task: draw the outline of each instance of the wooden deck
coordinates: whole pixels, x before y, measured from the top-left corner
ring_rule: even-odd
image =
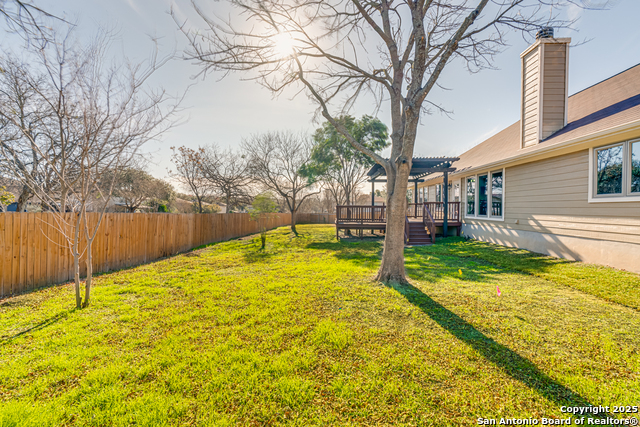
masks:
[[[336,207],[336,237],[340,239],[339,230],[357,230],[362,236],[362,230],[381,231],[386,232],[386,206],[354,205]],[[444,226],[444,202],[427,202],[425,203],[412,203],[408,205],[406,215],[407,230],[405,234],[407,242],[411,241],[410,229],[417,233],[419,228],[418,223],[422,224],[433,242],[436,228]],[[448,227],[457,228],[458,232],[461,226],[460,211],[460,202],[448,202]]]

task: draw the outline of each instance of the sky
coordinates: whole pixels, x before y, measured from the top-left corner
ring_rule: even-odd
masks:
[[[266,89],[251,81],[243,81],[241,75],[220,76],[212,73],[204,79],[195,77],[200,70],[198,66],[182,59],[175,59],[162,68],[154,78],[154,84],[162,85],[169,93],[179,94],[188,89],[183,105],[182,123],[163,136],[162,140],[148,144],[150,162],[149,169],[154,176],[167,179],[172,146],[187,146],[193,148],[214,143],[222,147],[238,147],[243,139],[258,133],[281,130],[311,132],[320,125],[312,121],[316,107],[303,94],[293,98],[290,92],[276,98]],[[520,112],[520,54],[529,45],[520,34],[510,33],[507,38],[510,45],[495,58],[495,70],[485,70],[473,75],[455,61],[445,69],[439,83],[448,89],[433,92],[430,100],[453,112],[450,117],[438,113],[422,116],[415,147],[415,156],[447,156],[460,154],[518,120]],[[52,13],[77,23],[77,34],[90,39],[98,27],[114,29],[118,35],[112,47],[135,62],[146,59],[153,48],[152,37],[159,40],[161,55],[175,51],[179,54],[187,43],[168,12],[173,5],[178,17],[193,17],[190,0],[35,0],[35,4]],[[640,12],[640,0],[618,0],[607,10],[595,11],[572,7],[567,12],[569,17],[578,19],[573,31],[565,30],[557,31],[555,36],[573,38],[569,62],[569,95],[577,92],[628,68],[640,63],[640,26],[636,25]],[[222,14],[230,12],[223,1],[199,0],[200,4]],[[372,105],[360,103],[352,113],[356,116],[373,113]],[[390,126],[389,110],[382,108],[378,114],[379,119]]]

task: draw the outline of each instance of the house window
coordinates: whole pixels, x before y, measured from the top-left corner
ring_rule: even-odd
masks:
[[[454,185],[454,201],[456,202],[460,202],[460,184],[459,182],[455,184]]]
[[[466,217],[482,217],[486,219],[499,220],[504,220],[504,196],[505,174],[504,169],[466,178]]]
[[[436,187],[436,202],[441,202],[442,200],[442,186],[441,184],[437,184]]]
[[[623,183],[623,145],[619,145],[612,147],[596,150],[597,164],[597,194],[621,194]]]
[[[640,141],[626,141],[606,146],[594,148],[590,160],[590,185],[589,202],[613,202],[636,201],[640,200]]]
[[[493,172],[491,175],[491,192],[492,198],[491,216],[501,217],[502,215],[503,186],[503,175],[502,170],[498,172]]]
[[[640,193],[640,141],[631,144],[631,184],[630,193]]]
[[[478,216],[487,216],[487,206],[488,184],[488,175],[480,175],[478,178]]]
[[[475,208],[476,182],[475,177],[467,178],[467,215],[475,216]]]

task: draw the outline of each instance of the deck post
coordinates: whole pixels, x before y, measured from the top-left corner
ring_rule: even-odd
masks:
[[[371,191],[371,205],[374,206],[375,204],[375,180],[372,180],[371,182],[372,186]]]
[[[444,204],[443,215],[443,237],[446,238],[448,231],[448,172],[444,170],[443,187]]]
[[[417,212],[418,194],[418,181],[414,179],[414,216],[417,216]]]

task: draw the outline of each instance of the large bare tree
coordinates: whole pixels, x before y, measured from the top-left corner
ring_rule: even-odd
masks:
[[[230,0],[237,13],[221,19],[212,10],[213,2],[194,3],[196,11],[202,19],[204,30],[196,24],[176,21],[191,43],[186,56],[201,65],[203,71],[242,72],[277,94],[289,87],[305,92],[318,107],[323,117],[338,129],[353,147],[384,167],[387,177],[387,233],[378,279],[384,281],[405,281],[403,233],[405,225],[406,193],[420,116],[431,108],[441,108],[428,99],[444,70],[454,64],[476,71],[491,66],[493,57],[506,45],[505,34],[510,30],[531,34],[542,25],[560,27],[570,24],[558,18],[562,6],[575,2],[556,0],[385,0],[378,1],[344,0],[327,1],[311,0]],[[362,95],[367,95],[366,101],[377,107],[384,102],[390,114],[392,144],[390,158],[385,158],[359,143],[336,118],[348,111]]]
[[[301,170],[311,161],[312,143],[308,137],[290,132],[272,132],[263,134],[255,135],[242,142],[243,151],[247,157],[251,174],[258,183],[265,189],[273,192],[284,201],[287,209],[291,214],[291,230],[297,234],[296,225],[296,215],[300,207],[307,198],[320,192],[320,190],[313,191],[314,183],[303,176]]]
[[[170,97],[162,90],[152,90],[147,81],[164,62],[153,55],[148,64],[111,63],[106,56],[110,36],[104,33],[87,46],[77,43],[68,31],[62,37],[52,33],[51,39],[33,39],[20,61],[13,57],[9,71],[16,79],[0,79],[0,153],[3,157],[3,169],[11,172],[10,177],[28,187],[31,194],[55,213],[55,227],[65,236],[67,246],[73,256],[77,308],[90,304],[92,277],[92,245],[114,189],[115,179],[138,156],[143,145],[159,136],[173,124],[172,118],[176,112],[178,100]],[[83,301],[80,286],[80,259],[86,253],[87,274]],[[91,210],[99,212],[97,221],[89,222],[87,213]],[[33,167],[25,168],[25,162],[35,163]],[[4,53],[3,57],[12,58],[11,53]]]

